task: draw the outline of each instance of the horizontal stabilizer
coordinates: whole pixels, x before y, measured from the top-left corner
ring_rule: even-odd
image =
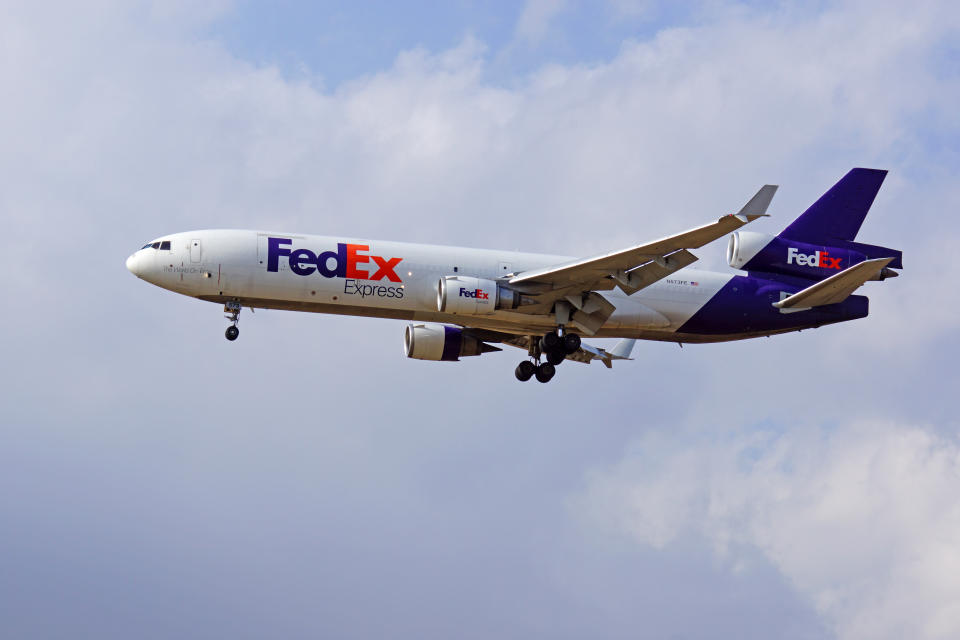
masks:
[[[797,310],[838,303],[843,301],[868,280],[879,279],[880,274],[894,258],[890,257],[865,261],[844,270],[780,301],[772,304],[775,308]]]

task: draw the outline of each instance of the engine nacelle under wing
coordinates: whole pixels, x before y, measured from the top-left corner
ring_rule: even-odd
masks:
[[[406,327],[404,340],[407,357],[416,359],[436,361],[458,361],[459,357],[480,355],[487,352],[500,351],[501,349],[485,343],[465,333],[461,328],[435,324],[411,324]]]
[[[468,276],[445,276],[439,280],[437,294],[437,307],[439,312],[457,315],[489,315],[500,309],[514,309],[520,305],[520,295],[516,292],[506,288],[491,280]]]

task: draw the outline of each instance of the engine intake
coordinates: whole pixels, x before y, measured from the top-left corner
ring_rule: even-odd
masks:
[[[416,359],[436,361],[458,361],[460,357],[481,355],[483,353],[502,350],[496,347],[485,343],[463,332],[460,328],[434,324],[407,325],[404,338],[405,350],[407,357]]]
[[[521,296],[516,292],[506,288],[491,280],[467,276],[445,276],[438,281],[437,306],[439,312],[457,315],[489,315],[500,309],[515,309],[521,304]]]

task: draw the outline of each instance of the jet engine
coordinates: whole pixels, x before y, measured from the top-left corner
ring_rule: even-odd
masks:
[[[458,361],[459,357],[480,355],[484,353],[501,350],[500,348],[487,344],[463,332],[462,328],[433,324],[411,324],[406,327],[404,340],[406,356],[410,358],[435,361]]]
[[[775,239],[774,236],[755,232],[742,231],[733,233],[729,239],[726,256],[729,265],[734,268],[740,269],[763,249]]]
[[[868,259],[892,257],[891,267],[902,268],[901,251],[893,249],[838,239],[832,240],[830,246],[803,242],[780,236],[773,236],[747,231],[739,231],[732,234],[729,241],[726,255],[729,266],[739,269],[796,276],[812,279],[820,279],[828,277]],[[891,269],[886,267],[876,278],[881,279],[898,275]]]
[[[438,281],[437,306],[439,312],[457,315],[489,315],[500,309],[515,309],[521,304],[521,296],[516,292],[506,288],[491,280],[466,276],[445,276]]]

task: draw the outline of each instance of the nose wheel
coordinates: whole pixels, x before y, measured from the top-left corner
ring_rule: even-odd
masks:
[[[225,332],[225,336],[227,340],[232,341],[236,340],[239,335],[239,330],[237,326],[239,319],[239,314],[242,308],[238,301],[230,301],[225,304],[224,310],[226,313],[225,318],[230,320],[231,324],[227,328]]]
[[[541,383],[549,382],[554,376],[556,372],[556,366],[562,363],[568,355],[575,353],[581,347],[581,340],[578,334],[564,333],[561,326],[558,331],[546,333],[538,339],[532,336],[530,352],[531,360],[526,360],[518,364],[515,370],[515,376],[520,381],[526,381],[534,377]],[[540,363],[541,357],[545,358],[546,362]]]

